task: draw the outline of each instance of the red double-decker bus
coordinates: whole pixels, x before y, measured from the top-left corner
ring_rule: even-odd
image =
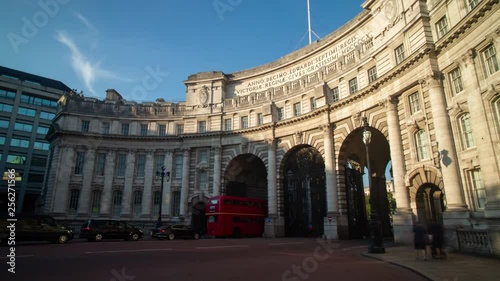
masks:
[[[264,221],[267,216],[267,201],[259,199],[221,195],[210,198],[206,205],[207,227],[207,235],[218,237],[231,236],[235,237],[248,236],[260,236],[264,231]]]

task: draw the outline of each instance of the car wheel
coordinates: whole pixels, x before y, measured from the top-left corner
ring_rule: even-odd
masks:
[[[197,240],[201,237],[200,236],[198,233],[195,233],[193,236],[194,239]]]
[[[68,236],[64,234],[60,235],[57,239],[57,243],[60,244],[65,244],[68,240]]]
[[[133,233],[131,236],[131,240],[134,241],[138,241],[139,239],[139,234],[137,233]]]
[[[175,235],[172,233],[171,232],[168,236],[169,241],[170,240],[174,240],[175,239]]]
[[[95,235],[93,240],[99,242],[97,241],[102,241],[103,237],[102,234],[99,233],[95,234]]]

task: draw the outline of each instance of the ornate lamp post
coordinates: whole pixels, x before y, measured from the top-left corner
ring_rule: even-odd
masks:
[[[371,242],[368,249],[368,253],[385,253],[385,249],[383,245],[383,241],[382,228],[376,202],[374,197],[376,197],[372,183],[372,179],[371,170],[369,150],[369,145],[371,141],[371,132],[366,117],[363,117],[363,124],[364,128],[363,133],[363,141],[365,145],[366,151],[367,164],[368,176],[368,182],[370,193],[370,205],[371,209],[369,227],[371,234]]]
[[[163,202],[163,193],[164,183],[165,177],[167,182],[168,182],[170,177],[170,172],[165,172],[165,166],[161,166],[161,171],[157,171],[156,174],[156,176],[161,178],[160,198],[159,210],[158,215],[157,227],[160,227],[161,225],[162,206]]]

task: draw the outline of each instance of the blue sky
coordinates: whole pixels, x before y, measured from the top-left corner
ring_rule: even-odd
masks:
[[[102,99],[107,88],[114,88],[128,100],[153,101],[159,98],[176,102],[185,100],[185,87],[183,82],[191,74],[205,71],[218,70],[229,73],[255,67],[275,60],[308,44],[307,27],[307,0],[146,0],[140,1],[98,0],[2,0],[0,6],[0,65],[62,81],[71,88],[83,91],[85,95]],[[362,0],[311,0],[312,30],[322,38],[337,29],[362,11]]]

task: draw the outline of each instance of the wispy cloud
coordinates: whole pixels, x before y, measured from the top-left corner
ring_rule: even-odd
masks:
[[[79,13],[75,13],[76,16],[86,27],[94,32],[98,31],[93,27],[93,26],[83,15]]]

